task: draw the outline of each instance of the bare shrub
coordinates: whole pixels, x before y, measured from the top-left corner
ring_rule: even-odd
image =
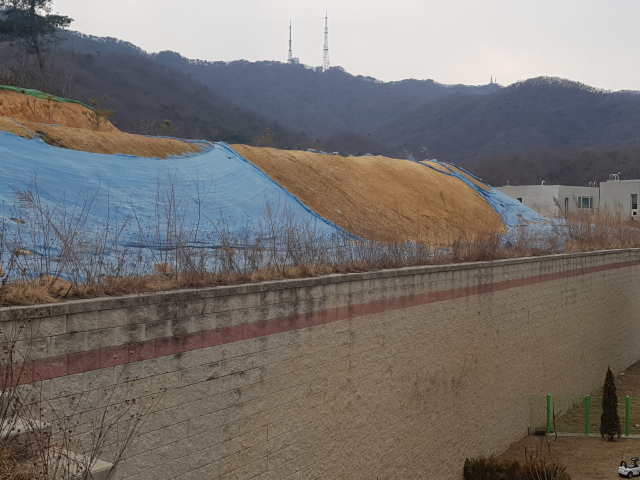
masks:
[[[562,212],[565,223],[566,232],[571,241],[566,245],[565,252],[578,252],[610,249],[633,248],[640,247],[640,225],[625,215],[621,205],[617,204],[612,208],[605,207],[595,211],[588,209],[580,209],[576,212]]]
[[[30,361],[32,352],[31,339],[38,336],[39,325],[37,321],[4,323],[0,337],[0,478],[11,480],[33,479],[42,480],[64,480],[69,479],[86,480],[93,478],[91,472],[100,460],[109,463],[103,464],[106,478],[112,478],[137,433],[156,404],[159,396],[135,388],[128,381],[125,367],[115,384],[101,390],[74,395],[67,398],[53,399],[45,394]]]
[[[533,451],[525,450],[523,463],[516,460],[499,460],[494,457],[481,457],[464,460],[463,475],[464,480],[571,480],[570,476],[567,472],[565,467],[556,463],[548,462],[540,449],[534,449]]]
[[[188,186],[179,184],[170,175],[166,180],[157,182],[155,206],[143,215],[134,207],[131,218],[104,201],[98,192],[81,191],[72,198],[45,201],[35,179],[29,189],[15,191],[17,203],[3,218],[0,227],[0,265],[5,275],[0,286],[0,306],[46,303],[60,300],[210,286],[424,265],[484,261],[557,253],[640,246],[640,230],[623,216],[621,211],[579,212],[569,215],[553,229],[539,233],[523,224],[506,236],[480,233],[460,236],[450,244],[425,243],[418,234],[415,242],[404,242],[402,232],[398,232],[398,239],[384,242],[360,239],[344,231],[325,232],[319,221],[301,221],[288,209],[279,205],[268,205],[258,219],[243,225],[235,224],[211,207],[209,192],[214,188],[197,178]]]

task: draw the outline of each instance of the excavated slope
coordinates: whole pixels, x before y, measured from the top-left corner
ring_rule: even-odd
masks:
[[[82,113],[91,111],[83,105],[70,102],[48,101],[18,92],[0,89],[0,131],[7,131],[23,137],[31,138],[36,135],[52,145],[69,149],[104,154],[126,154],[147,157],[167,158],[170,156],[201,152],[202,148],[194,144],[173,139],[134,135],[121,132],[109,122],[102,124],[99,131],[95,131],[93,123]]]
[[[506,227],[494,209],[472,188],[460,180],[414,162],[380,157],[346,157],[305,152],[232,145],[235,150],[262,170],[320,215],[356,235],[375,240],[390,242],[416,241],[422,243],[448,245],[459,239],[472,239],[479,235],[490,233],[506,233]]]
[[[0,115],[13,118],[19,122],[26,121],[47,124],[54,124],[66,127],[80,128],[90,130],[94,129],[92,122],[83,113],[92,111],[79,103],[48,101],[25,94],[9,90],[0,90]],[[120,132],[117,128],[109,122],[101,124],[100,132]]]

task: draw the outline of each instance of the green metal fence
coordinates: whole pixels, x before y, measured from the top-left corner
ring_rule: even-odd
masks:
[[[600,419],[602,412],[602,397],[579,396],[556,396],[548,395],[531,397],[530,416],[530,432],[534,432],[583,434],[588,435],[592,434],[599,435]],[[622,434],[627,436],[632,435],[640,435],[640,399],[627,397],[618,398],[618,414],[620,419]]]

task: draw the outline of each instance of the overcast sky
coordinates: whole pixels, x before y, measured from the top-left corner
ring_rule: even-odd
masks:
[[[370,76],[387,81],[409,78],[432,79],[444,83],[487,84],[492,74],[502,85],[541,75],[561,76],[606,89],[640,89],[640,0],[317,0],[54,0],[54,9],[75,19],[71,29],[92,35],[116,37],[133,43],[150,52],[173,50],[187,57],[208,60],[287,60],[289,18],[293,23],[293,52],[306,65],[322,65],[324,14],[328,9],[330,36],[329,40],[331,66],[341,66],[351,73]]]

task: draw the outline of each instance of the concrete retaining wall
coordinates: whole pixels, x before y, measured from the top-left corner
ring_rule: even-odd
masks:
[[[530,395],[591,393],[601,384],[608,364],[617,373],[640,358],[640,344],[620,339],[640,337],[640,249],[444,266],[411,268],[297,280],[82,301],[35,307],[0,309],[0,323],[5,330],[26,321],[33,334],[30,379],[41,381],[45,395],[60,404],[80,394],[95,395],[127,386],[142,396],[166,390],[119,470],[119,477],[138,480],[189,479],[360,479],[460,479],[464,457],[500,451],[527,432]]]

